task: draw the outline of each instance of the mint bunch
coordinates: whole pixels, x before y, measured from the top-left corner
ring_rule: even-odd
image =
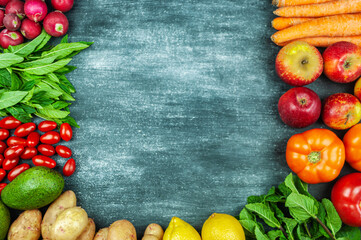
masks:
[[[240,213],[239,220],[244,228],[248,239],[267,240],[312,240],[321,239],[344,240],[361,240],[361,233],[358,228],[343,226],[340,218],[335,208],[330,200],[325,198],[320,202],[315,199],[308,191],[308,185],[295,176],[291,173],[278,187],[272,187],[267,194],[259,196],[250,196],[247,200],[248,203]]]
[[[43,30],[39,36],[30,42],[15,46],[10,46],[0,54],[0,116],[6,116],[11,115],[23,122],[30,122],[34,115],[45,119],[54,121],[60,124],[66,122],[75,127],[79,127],[75,120],[69,116],[70,112],[69,107],[74,99],[72,95],[75,91],[74,87],[66,77],[66,74],[76,69],[76,67],[68,65],[72,58],[81,51],[89,47],[93,43],[87,42],[80,42],[68,43],[68,35],[62,39],[61,43],[55,46],[48,44],[51,37]]]

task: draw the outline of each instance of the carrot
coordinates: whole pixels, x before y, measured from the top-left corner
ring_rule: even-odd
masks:
[[[274,19],[273,18],[272,24],[273,28],[277,30],[281,30],[298,24],[311,20],[315,19],[313,18],[290,18],[278,17]]]
[[[318,4],[313,4],[298,6],[293,6],[283,7],[278,9],[274,11],[274,14],[284,17],[317,17],[330,16],[339,14],[354,13],[361,12],[361,0],[339,0],[330,2]]]
[[[332,0],[273,0],[272,3],[274,5],[278,7],[293,6],[299,5],[314,4],[327,2],[334,1]]]
[[[344,41],[350,42],[355,44],[361,46],[361,34],[360,36],[342,37],[313,37],[297,39],[297,41],[304,41],[316,47],[327,47],[337,42]],[[285,43],[280,43],[279,46],[284,46],[291,42],[283,42]]]
[[[345,14],[343,15],[337,15],[328,17],[318,18],[299,24],[277,32],[271,36],[272,41],[278,44],[285,42],[291,41],[297,39],[309,37],[320,37],[324,36],[333,37],[356,36],[361,35],[361,14]]]

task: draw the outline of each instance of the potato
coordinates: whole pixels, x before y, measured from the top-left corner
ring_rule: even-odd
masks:
[[[76,240],[85,229],[88,224],[88,216],[84,209],[77,207],[73,207],[65,210],[60,213],[53,225],[51,229],[51,240]]]
[[[102,228],[104,229],[100,229],[95,236],[93,240],[107,240],[108,233],[109,229],[107,228]]]
[[[119,220],[110,225],[108,235],[107,240],[137,240],[136,231],[133,225],[133,224],[126,220]]]
[[[40,231],[41,225],[42,215],[40,211],[37,209],[33,210],[29,210],[25,211],[19,215],[19,216],[12,224],[9,230],[8,235],[8,240],[38,240],[40,237],[41,229]]]
[[[93,219],[89,218],[88,221],[88,223],[85,229],[77,239],[78,240],[93,240],[95,233],[96,227],[94,222]]]
[[[51,228],[59,214],[66,209],[73,207],[77,206],[76,205],[77,200],[74,192],[72,191],[66,191],[53,202],[49,207],[44,216],[41,226],[41,231],[43,239],[44,240],[51,240]]]
[[[157,224],[153,223],[151,224],[149,224],[146,229],[143,237],[142,240],[162,240],[164,232],[161,226]]]

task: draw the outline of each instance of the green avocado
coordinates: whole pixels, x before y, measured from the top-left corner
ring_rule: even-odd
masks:
[[[10,224],[10,213],[8,209],[3,203],[0,199],[0,240],[4,240],[6,238]]]
[[[61,174],[51,169],[44,167],[33,167],[26,171],[21,174],[16,178],[9,184],[4,188],[1,194],[1,198],[5,205],[9,206],[8,207],[20,210],[27,210],[40,208],[45,206],[49,204],[55,200],[62,192],[64,187],[64,180]]]

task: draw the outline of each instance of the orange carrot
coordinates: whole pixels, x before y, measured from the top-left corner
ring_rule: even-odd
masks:
[[[278,9],[274,11],[274,14],[284,17],[317,17],[330,16],[339,14],[354,13],[361,12],[361,0],[339,0],[335,1],[325,3],[297,6],[293,6],[283,7]]]
[[[297,39],[309,37],[320,37],[324,36],[333,37],[356,36],[361,35],[361,14],[345,14],[343,15],[337,15],[328,17],[318,18],[293,26],[277,32],[271,36],[272,41],[278,44],[285,42],[291,41]]]
[[[314,4],[327,2],[334,1],[332,0],[273,0],[272,3],[274,5],[278,7],[293,6],[299,5]]]
[[[277,30],[282,30],[289,27],[305,22],[311,20],[315,19],[313,18],[290,18],[278,17],[274,19],[273,18],[272,24],[273,28],[274,28]]]
[[[313,37],[297,39],[297,41],[304,41],[316,47],[327,47],[337,42],[344,41],[350,42],[355,44],[359,46],[361,46],[361,34],[360,36],[342,37]],[[291,42],[283,42],[285,43],[280,43],[279,46],[284,46]]]

